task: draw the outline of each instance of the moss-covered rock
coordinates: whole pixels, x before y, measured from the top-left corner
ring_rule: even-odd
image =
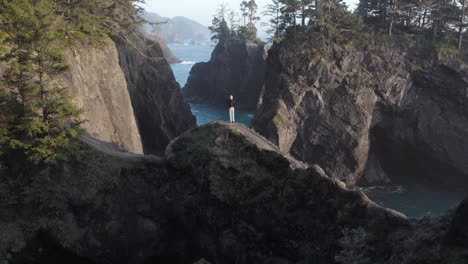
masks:
[[[93,263],[192,263],[202,258],[211,263],[235,264],[262,263],[344,263],[348,260],[358,263],[379,263],[386,264],[409,263],[437,264],[446,259],[463,259],[463,247],[467,243],[463,239],[455,246],[443,244],[448,230],[463,230],[464,213],[460,211],[452,222],[452,215],[412,221],[399,213],[379,207],[362,193],[346,189],[343,183],[330,177],[318,166],[309,166],[280,151],[277,147],[255,132],[240,124],[212,123],[191,130],[172,141],[167,149],[165,158],[135,155],[121,151],[110,144],[86,138],[75,159],[54,172],[53,181],[40,175],[33,188],[15,185],[5,174],[0,180],[0,262],[9,264],[42,262]],[[16,192],[23,189],[29,192]]]

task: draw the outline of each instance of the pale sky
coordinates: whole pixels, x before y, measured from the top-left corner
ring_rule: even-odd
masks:
[[[177,16],[183,16],[194,20],[206,26],[210,25],[213,16],[220,3],[224,2],[228,4],[229,8],[233,9],[239,13],[239,7],[242,0],[146,0],[146,5],[142,6],[148,11],[153,12],[165,17],[171,18]],[[255,0],[260,9],[271,2],[271,0]],[[344,0],[353,9],[359,0]]]

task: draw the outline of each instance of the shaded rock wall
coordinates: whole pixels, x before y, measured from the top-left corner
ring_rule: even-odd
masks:
[[[261,90],[264,83],[266,61],[268,46],[249,43],[238,39],[230,39],[228,40],[219,42],[212,54],[210,61],[195,64],[192,69],[189,77],[183,91],[184,95],[192,102],[210,104],[226,107],[230,94],[235,97],[237,107],[249,109],[256,109]]]
[[[468,120],[465,109],[468,88],[467,73],[461,65],[453,66],[446,60],[440,59],[433,65],[414,72],[408,53],[392,50],[375,50],[364,52],[336,47],[330,58],[313,52],[307,56],[298,56],[284,48],[275,47],[270,51],[265,88],[259,109],[253,121],[253,128],[279,146],[281,150],[309,163],[318,163],[331,175],[353,185],[364,175],[364,182],[373,183],[390,182],[388,169],[397,168],[407,172],[404,176],[413,177],[435,182],[452,177],[451,186],[456,186],[461,182],[468,183],[467,155],[468,151]],[[388,146],[392,150],[379,151],[379,145]],[[378,155],[390,152],[394,155]]]
[[[116,40],[118,48],[120,65],[124,72],[128,85],[128,90],[132,102],[133,108],[143,144],[144,153],[149,154],[161,154],[170,140],[191,128],[195,125],[195,118],[192,114],[189,106],[184,99],[179,86],[174,77],[171,68],[164,58],[163,53],[158,44],[140,35],[134,35],[130,38],[131,44],[121,40]]]
[[[44,253],[49,247],[73,260],[85,260],[97,263],[192,263],[202,258],[213,263],[227,264],[270,263],[334,263],[338,258],[344,263],[383,263],[387,264],[414,263],[428,264],[445,263],[452,259],[466,260],[463,250],[468,242],[464,236],[457,237],[456,246],[446,243],[449,230],[462,230],[466,215],[464,205],[452,216],[411,220],[396,212],[379,207],[363,194],[345,189],[342,183],[330,177],[318,166],[306,167],[304,163],[282,154],[280,150],[252,130],[237,124],[214,123],[188,131],[169,145],[165,160],[130,154],[114,153],[111,145],[93,143],[90,147],[83,146],[83,158],[73,161],[67,180],[48,183],[55,190],[67,189],[60,196],[52,195],[54,204],[11,204],[5,199],[11,192],[2,190],[0,198],[0,262],[14,264],[26,259],[48,258]],[[1,181],[0,188],[8,183]]]

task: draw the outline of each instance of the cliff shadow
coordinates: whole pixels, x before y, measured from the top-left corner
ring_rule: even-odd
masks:
[[[370,141],[369,158],[366,167],[366,173],[381,173],[378,178],[387,177],[387,183],[406,186],[411,184],[424,185],[432,188],[438,190],[454,192],[466,195],[468,194],[468,184],[462,181],[465,175],[451,166],[443,163],[428,154],[412,144],[399,139],[393,135],[393,128],[378,125],[370,130]],[[364,185],[370,185],[369,178],[375,177],[375,175],[365,175],[359,184]],[[369,167],[375,167],[371,171]]]

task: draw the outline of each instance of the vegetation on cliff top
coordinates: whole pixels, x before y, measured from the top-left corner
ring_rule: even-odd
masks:
[[[257,29],[256,24],[261,18],[257,16],[258,6],[254,0],[247,1],[244,1],[240,3],[241,19],[235,10],[230,10],[225,3],[221,4],[213,18],[211,27],[209,27],[212,33],[212,40],[217,41],[221,41],[230,38],[239,38],[248,42],[252,42],[260,44],[264,42],[257,37]]]
[[[67,165],[64,161],[73,162],[80,153],[75,139],[82,132],[80,125],[84,120],[80,117],[82,111],[72,104],[71,99],[67,94],[66,87],[57,84],[57,77],[67,71],[69,67],[65,59],[65,51],[70,47],[79,43],[90,45],[98,45],[109,40],[109,36],[124,38],[139,25],[138,8],[134,5],[141,0],[0,0],[0,177],[10,190],[16,190],[18,194],[24,195],[24,201],[31,201],[46,192],[52,195],[59,195],[48,184],[65,180],[58,179]]]
[[[78,41],[84,41],[97,44],[103,41],[110,35],[120,36],[133,29],[139,20],[134,3],[140,1],[128,0],[105,1],[85,0],[58,1],[46,0],[17,0],[13,1],[1,0],[0,5],[0,44],[2,48],[0,58],[6,68],[3,72],[0,93],[1,120],[0,127],[0,151],[2,159],[10,166],[15,162],[41,166],[53,163],[63,158],[64,150],[70,140],[79,134],[80,110],[72,105],[64,87],[61,87],[54,83],[56,76],[63,73],[68,69],[63,52],[67,46],[72,45]]]
[[[407,50],[414,49],[419,51],[444,52],[467,56],[467,49],[464,49],[465,43],[464,37],[468,23],[466,22],[468,14],[465,0],[448,1],[444,0],[423,0],[419,1],[407,0],[360,0],[357,9],[352,13],[341,0],[273,0],[271,4],[267,6],[264,14],[270,17],[269,24],[269,32],[273,35],[271,41],[277,43],[281,42],[289,46],[299,46],[300,49],[311,48],[331,51],[331,47],[336,44],[341,45],[351,43],[356,47],[361,48],[388,46]]]

